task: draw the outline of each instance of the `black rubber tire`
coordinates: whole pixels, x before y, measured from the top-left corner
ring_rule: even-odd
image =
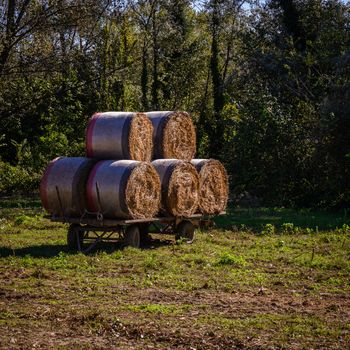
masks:
[[[78,243],[78,238],[79,240],[81,250],[83,247],[83,241],[84,233],[79,229],[81,225],[77,224],[71,224],[69,227],[67,234],[67,245],[69,250],[72,251],[78,251],[79,248]]]
[[[192,243],[194,239],[195,226],[189,221],[185,220],[183,221],[182,221],[177,225],[176,230],[175,237],[177,241],[180,240],[184,241],[187,243]]]
[[[140,241],[141,245],[147,245],[151,240],[151,238],[149,234],[149,223],[141,223],[140,225],[139,223]]]
[[[136,224],[132,224],[134,225],[127,226],[125,230],[124,239],[125,244],[128,246],[136,248],[139,248],[141,243],[140,232],[139,226]]]

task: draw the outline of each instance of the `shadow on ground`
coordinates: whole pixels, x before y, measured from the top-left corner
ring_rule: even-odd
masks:
[[[346,210],[333,213],[324,211],[314,211],[307,209],[300,209],[298,210],[282,208],[240,208],[228,207],[226,216],[221,216],[214,219],[217,228],[230,229],[239,229],[244,226],[253,230],[254,231],[259,231],[267,224],[272,224],[278,228],[279,228],[285,223],[293,223],[294,226],[302,228],[302,229],[309,228],[320,231],[324,231],[333,230],[337,228],[341,228],[343,224],[350,225],[350,213]]]
[[[28,247],[12,249],[7,247],[0,247],[0,257],[6,257],[13,256],[22,257],[29,256],[37,258],[49,258],[57,256],[62,252],[70,254],[78,254],[78,252],[72,251],[68,249],[67,245],[54,245],[45,244],[41,245],[29,246]],[[126,249],[125,244],[118,242],[100,242],[87,254],[94,254],[100,252],[112,253],[116,251]],[[147,250],[155,249],[162,246],[170,246],[175,242],[171,240],[157,239],[151,239],[144,243],[140,248]],[[88,248],[88,245],[84,244],[84,248]]]
[[[22,248],[11,249],[7,247],[0,247],[0,257],[4,257],[15,256],[21,257],[28,256],[41,258],[44,257],[48,258],[56,256],[61,252],[68,252],[68,249],[66,245],[52,245],[47,244],[43,245],[30,246]]]

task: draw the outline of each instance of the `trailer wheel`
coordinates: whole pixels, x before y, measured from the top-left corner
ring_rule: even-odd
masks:
[[[125,244],[132,247],[139,248],[140,246],[140,231],[138,225],[134,224],[134,225],[127,226],[125,231],[124,238]]]
[[[81,225],[77,224],[71,224],[69,227],[67,234],[67,245],[69,250],[74,251],[76,251],[83,248],[83,241],[84,233],[79,229]]]
[[[149,223],[142,223],[138,225],[139,227],[140,237],[140,241],[141,245],[145,245],[150,242],[151,238],[149,234]]]
[[[176,240],[183,240],[187,242],[185,243],[192,243],[194,239],[194,235],[195,227],[191,222],[186,220],[179,223],[176,228],[176,232],[175,236]]]

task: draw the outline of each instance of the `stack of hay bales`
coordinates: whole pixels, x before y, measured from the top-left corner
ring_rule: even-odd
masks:
[[[87,213],[102,213],[105,218],[121,218],[140,219],[151,218],[157,215],[160,206],[161,192],[160,180],[158,174],[150,162],[152,157],[153,147],[153,127],[148,117],[142,113],[109,112],[94,114],[90,120],[86,132],[86,149],[87,157],[63,157],[57,158],[50,163],[45,172],[40,185],[40,195],[44,207],[51,215],[68,217],[81,216]]]
[[[160,112],[139,113],[127,112],[115,112],[95,113],[90,120],[86,132],[86,157],[59,157],[50,162],[43,176],[40,186],[40,195],[44,208],[53,216],[77,217],[89,213],[102,213],[104,217],[115,218],[148,219],[159,215],[182,217],[188,217],[199,211],[204,214],[217,214],[225,209],[228,195],[228,185],[226,171],[219,161],[208,159],[193,159],[196,151],[196,133],[191,117],[185,112]]]
[[[199,211],[204,214],[209,215],[215,215],[225,210],[228,197],[228,179],[226,171],[224,167],[219,161],[212,159],[193,159],[196,152],[196,132],[191,118],[188,113],[184,112],[164,111],[146,113],[153,125],[153,138],[154,148],[153,159],[156,159],[152,163],[158,172],[162,185],[162,198],[161,213],[176,216],[190,216]]]

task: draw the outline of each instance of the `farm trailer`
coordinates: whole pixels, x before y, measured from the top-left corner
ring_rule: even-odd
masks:
[[[150,232],[150,228],[152,225],[152,233],[163,234],[174,234],[176,240],[183,240],[188,243],[192,243],[195,229],[199,227],[206,227],[210,225],[214,216],[195,214],[189,217],[159,217],[148,219],[106,219],[100,214],[85,216],[79,217],[70,217],[48,216],[51,221],[66,223],[70,224],[67,233],[67,245],[70,250],[76,250],[85,253],[89,252],[100,242],[116,242],[120,241],[129,246],[139,248],[142,243],[147,239]],[[225,215],[227,212],[222,212],[217,215]]]

